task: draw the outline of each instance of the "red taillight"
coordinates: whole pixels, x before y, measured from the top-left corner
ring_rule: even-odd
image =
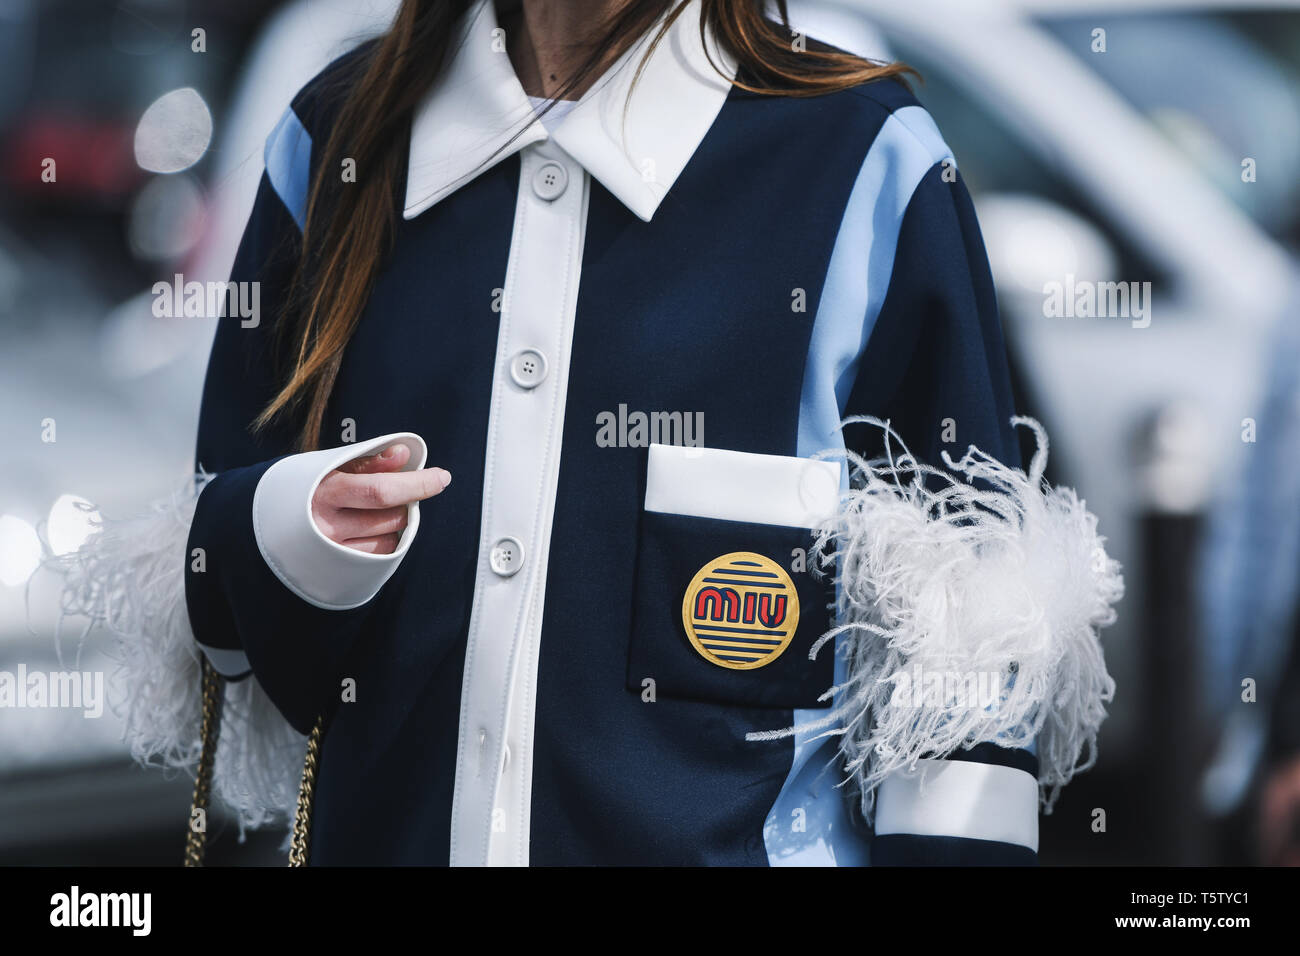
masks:
[[[11,127],[0,162],[0,175],[9,189],[22,193],[27,200],[46,198],[55,203],[93,198],[103,201],[119,200],[131,194],[147,175],[136,165],[133,150],[133,127],[122,123],[76,117],[62,118],[43,116],[28,118]],[[48,160],[53,160],[54,182],[48,181]]]

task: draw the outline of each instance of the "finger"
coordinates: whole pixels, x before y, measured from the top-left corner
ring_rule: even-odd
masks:
[[[339,471],[356,474],[394,472],[400,470],[411,458],[411,449],[405,443],[398,443],[388,447],[377,454],[365,456],[352,460],[339,467]]]
[[[362,552],[376,554],[392,554],[396,549],[401,536],[395,534],[377,536],[353,538],[342,542],[345,546]]]
[[[389,507],[378,503],[365,503],[371,500],[368,496],[377,493],[386,481],[395,476],[377,474],[372,477],[335,470],[326,475],[319,484],[313,498],[313,507],[322,510],[361,507]],[[425,471],[436,471],[450,482],[450,475],[443,469],[425,469]],[[414,475],[420,472],[398,473]],[[393,506],[404,502],[395,502]]]
[[[324,481],[320,490],[325,494],[325,503],[341,508],[386,509],[426,499],[438,494],[450,483],[451,477],[446,470],[439,468],[427,468],[416,471],[387,474],[352,475],[341,473],[331,476],[335,479],[326,489]]]
[[[387,509],[341,509],[330,507],[313,512],[313,516],[322,533],[332,540],[342,543],[349,539],[399,533],[407,527],[408,509],[405,505]]]

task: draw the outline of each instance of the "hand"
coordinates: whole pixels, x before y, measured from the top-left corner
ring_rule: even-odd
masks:
[[[331,472],[318,485],[312,500],[312,516],[319,530],[332,541],[362,552],[377,554],[393,554],[407,523],[407,504],[437,495],[450,483],[451,475],[445,469],[433,467],[407,472],[398,471],[410,460],[411,450],[407,445],[399,443],[389,447],[379,454],[356,459]]]
[[[1270,771],[1261,794],[1259,813],[1259,851],[1261,864],[1271,866],[1300,866],[1300,757],[1293,757]]]

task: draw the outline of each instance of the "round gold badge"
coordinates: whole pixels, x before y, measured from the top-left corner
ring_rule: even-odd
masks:
[[[790,644],[798,624],[799,606],[797,591],[788,573],[776,562],[762,555],[750,552],[732,552],[706,563],[695,575],[687,588],[682,607],[683,624],[691,644],[708,661],[724,668],[745,670],[760,668],[777,659]]]

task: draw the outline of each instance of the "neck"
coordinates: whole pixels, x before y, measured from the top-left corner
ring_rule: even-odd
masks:
[[[603,39],[603,28],[624,4],[625,0],[498,0],[498,21],[505,30],[508,55],[526,93],[533,96],[551,98],[562,91],[565,99],[578,99],[616,59],[616,51],[609,51],[591,71],[569,90],[564,86],[582,66],[592,51]]]

